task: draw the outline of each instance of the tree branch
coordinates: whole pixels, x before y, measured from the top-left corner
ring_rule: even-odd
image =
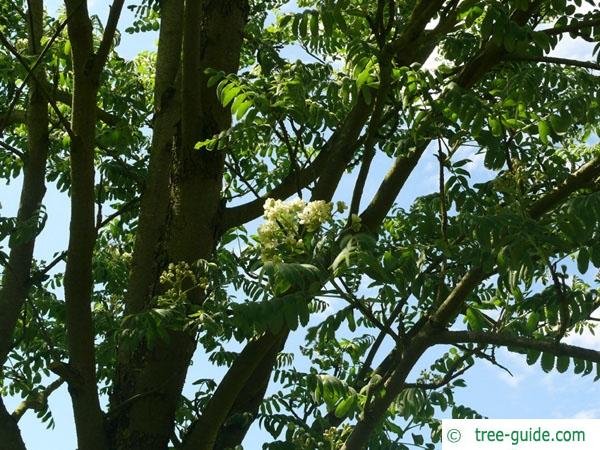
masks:
[[[556,356],[566,356],[597,363],[600,363],[600,351],[593,350],[566,344],[558,343],[553,340],[544,340],[512,335],[513,334],[467,331],[443,331],[435,335],[435,339],[438,344],[446,344],[469,343],[485,344],[506,347],[515,347],[530,350],[535,350],[550,353]]]
[[[472,367],[472,364],[465,364],[468,359],[476,352],[474,351],[468,351],[455,360],[450,368],[439,381],[428,383],[417,382],[415,383],[405,383],[403,388],[417,388],[431,390],[438,389],[448,384],[463,374]]]
[[[600,156],[583,165],[569,176],[563,183],[544,195],[532,204],[529,209],[529,217],[536,219],[555,208],[565,201],[569,195],[578,190],[584,188],[600,176]]]
[[[7,151],[14,156],[24,161],[25,155],[22,151],[7,143],[1,140],[0,141],[0,147],[4,148]]]
[[[240,392],[244,387],[247,381],[259,365],[263,358],[276,343],[288,336],[288,330],[282,330],[279,334],[275,335],[268,333],[253,341],[249,342],[236,359],[227,372],[203,411],[202,415],[190,430],[183,442],[182,450],[212,450],[222,425],[227,418]]]
[[[582,61],[564,58],[545,56],[521,55],[509,55],[506,59],[514,61],[535,62],[551,64],[556,64],[568,66],[577,67],[595,70],[600,70],[600,64],[586,61]]]
[[[105,64],[113,44],[117,25],[121,14],[124,3],[124,0],[113,0],[113,3],[110,8],[109,14],[102,38],[100,45],[95,55],[94,70],[98,72],[98,76]]]
[[[567,199],[570,194],[584,187],[600,175],[600,157],[585,164],[577,170],[562,183],[553,190],[545,194],[532,204],[528,211],[528,215],[533,219],[538,219],[543,215],[549,212],[557,207]],[[468,271],[432,316],[430,320],[434,325],[440,328],[445,327],[446,323],[456,314],[465,298],[473,291],[478,284],[491,274],[485,273],[482,268],[475,267]]]
[[[595,18],[576,22],[574,21],[567,25],[558,27],[543,29],[541,31],[549,35],[555,35],[562,34],[568,32],[575,32],[579,31],[584,28],[589,28],[600,25],[600,18]]]
[[[371,108],[362,101],[358,101],[348,115],[344,123],[339,129],[335,131],[313,162],[305,168],[297,171],[292,171],[283,179],[279,185],[260,198],[238,206],[227,208],[223,211],[223,218],[220,232],[243,224],[262,215],[264,202],[267,198],[284,199],[294,194],[299,188],[304,188],[319,178],[319,187],[314,189],[317,197],[330,193],[338,174],[344,171],[347,163],[347,159],[352,157],[356,142],[356,138],[368,116]]]
[[[37,87],[47,100],[59,119],[65,130],[73,140],[74,136],[73,132],[68,122],[56,104],[56,102],[49,94],[46,89],[45,84],[40,81],[34,72],[36,64],[29,66],[27,62],[14,46],[10,42],[0,30],[0,42],[17,60],[25,69],[27,72],[27,78],[31,77],[35,82]],[[10,108],[8,115],[10,118]],[[21,87],[26,82],[24,81]]]
[[[2,121],[0,121],[0,134],[6,126],[6,125],[10,123],[10,119],[19,98],[29,78],[41,62],[46,54],[67,25],[75,12],[80,8],[76,7],[73,12],[69,14],[65,20],[59,25],[40,53],[31,67],[25,66],[27,69],[27,75],[19,87]],[[9,44],[9,47],[12,47],[7,39],[3,39]]]
[[[26,118],[26,112],[22,110],[16,110],[14,109],[5,113],[0,113],[0,132],[2,132],[7,126],[16,125],[20,124],[25,122]]]
[[[16,407],[12,414],[13,418],[18,422],[29,409],[37,410],[43,408],[51,394],[63,384],[65,380],[59,377],[58,379],[49,384],[45,389],[29,396]]]
[[[116,125],[123,120],[119,117],[99,107],[96,107],[96,112],[98,119],[108,125],[112,126]],[[53,91],[53,97],[56,101],[71,107],[72,99],[72,95],[68,92],[60,90]]]

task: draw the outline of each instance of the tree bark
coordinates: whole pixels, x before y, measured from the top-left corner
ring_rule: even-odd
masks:
[[[179,128],[174,148],[168,189],[164,189],[165,176],[157,177],[148,191],[161,191],[159,216],[154,224],[148,224],[148,206],[142,207],[141,216],[148,232],[138,238],[128,295],[128,313],[138,312],[153,307],[152,297],[159,292],[158,277],[168,263],[186,262],[191,264],[201,259],[211,259],[215,248],[221,196],[224,156],[222,152],[207,152],[194,149],[196,142],[213,136],[231,126],[231,114],[229,108],[223,108],[213,87],[208,87],[205,69],[211,68],[229,73],[237,73],[248,9],[247,1],[231,0],[223,2],[213,1],[185,2],[179,27],[182,31],[180,76],[177,80],[181,94]],[[196,347],[195,329],[184,331],[170,331],[168,338],[152,348],[144,347],[137,349],[135,355],[124,356],[119,369],[120,382],[116,389],[121,403],[131,398],[137,398],[119,412],[114,424],[116,447],[120,449],[161,450],[165,448],[173,431],[174,418],[189,365]],[[204,301],[200,290],[192,290],[189,295],[189,302],[199,305]],[[170,38],[162,33],[159,48],[175,38],[175,31]],[[151,261],[151,270],[144,266],[143,261]],[[170,193],[165,203],[164,192]]]
[[[0,399],[0,435],[1,439],[0,444],[2,450],[27,450],[21,436],[16,419],[11,416],[6,409],[1,397]]]
[[[48,147],[48,104],[36,80],[42,83],[45,79],[43,68],[38,68],[34,77],[30,77],[28,107],[26,115],[27,134],[27,148],[24,158],[24,168],[23,181],[17,218],[17,227],[21,227],[30,220],[35,219],[40,209],[45,192],[45,178]],[[12,243],[8,264],[4,271],[0,293],[0,366],[4,364],[12,345],[12,335],[17,319],[28,293],[35,240],[35,235],[25,241]],[[29,34],[29,53],[35,56],[40,50],[40,41],[43,31],[42,21],[43,5],[41,0],[32,0],[29,12],[30,19]]]
[[[35,220],[39,212],[46,189],[45,184],[46,165],[49,141],[48,134],[48,104],[38,83],[46,81],[43,68],[39,67],[29,82],[29,93],[28,106],[25,118],[27,126],[27,150],[24,156],[23,181],[17,218],[17,227],[21,227],[30,220]],[[12,243],[8,263],[4,271],[0,291],[0,368],[5,364],[13,343],[12,337],[18,318],[29,292],[32,261],[36,236],[31,236],[25,241]],[[41,50],[40,44],[43,31],[43,0],[31,0],[29,3],[28,50],[29,55],[38,55]],[[16,421],[8,414],[0,397],[0,435],[7,450],[25,450]]]
[[[95,334],[91,308],[93,288],[92,259],[96,239],[95,218],[95,169],[94,165],[97,99],[99,80],[112,45],[117,23],[124,1],[116,0],[112,5],[98,54],[94,50],[92,25],[86,3],[76,0],[64,0],[69,18],[68,34],[72,49],[73,73],[73,90],[71,116],[70,168],[71,172],[71,215],[64,285],[65,293],[67,344],[69,359],[67,384],[72,400],[79,450],[107,450],[107,444],[103,414],[100,406],[97,388],[95,353]]]

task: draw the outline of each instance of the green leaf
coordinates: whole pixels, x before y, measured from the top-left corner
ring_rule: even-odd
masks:
[[[538,312],[534,311],[534,312],[530,313],[527,319],[526,325],[526,329],[528,333],[531,333],[537,329],[540,318],[540,316]]]
[[[411,432],[413,440],[415,444],[415,445],[422,446],[424,442],[424,439],[422,435],[419,435],[412,433]]]
[[[335,409],[334,413],[337,418],[341,418],[346,417],[353,407],[356,401],[356,395],[351,395],[340,401]]]
[[[476,331],[480,331],[483,329],[485,322],[480,312],[470,307],[466,310],[466,319],[468,323],[472,330]]]
[[[541,366],[545,373],[551,372],[554,367],[554,363],[555,359],[554,355],[550,353],[543,353],[542,355],[541,362]]]
[[[570,118],[566,115],[559,116],[557,115],[550,115],[549,119],[553,129],[557,134],[563,134],[567,132],[570,125]]]
[[[546,121],[542,120],[538,122],[538,130],[540,138],[540,139],[544,144],[548,144],[549,143],[548,139],[548,135],[549,135],[551,131],[550,127]]]
[[[569,367],[570,359],[568,356],[559,356],[556,361],[556,368],[559,373],[563,373],[567,371],[568,367]]]
[[[243,117],[248,109],[253,105],[253,101],[251,100],[247,100],[243,102],[236,108],[235,114],[236,112],[236,118],[239,120]]]
[[[493,136],[499,137],[503,135],[503,131],[502,126],[500,120],[496,119],[497,118],[490,117],[488,120],[490,126],[490,130]]]
[[[579,252],[577,258],[577,265],[578,269],[581,274],[585,274],[588,270],[589,266],[590,256],[588,251],[586,248],[582,248]]]
[[[223,97],[222,98],[222,104],[224,107],[228,105],[236,96],[241,90],[241,88],[242,87],[229,84],[223,89],[222,93]]]
[[[534,365],[537,361],[541,353],[540,351],[534,350],[528,350],[527,355],[526,361],[529,366]]]

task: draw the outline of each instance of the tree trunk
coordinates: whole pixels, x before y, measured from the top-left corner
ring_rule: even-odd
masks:
[[[0,399],[0,434],[1,440],[0,442],[2,450],[27,450],[21,436],[16,420],[8,413],[1,398]]]
[[[111,6],[109,16],[100,45],[95,52],[92,25],[86,2],[75,0],[65,0],[66,12],[70,19],[68,29],[73,67],[73,87],[70,131],[71,215],[64,283],[66,314],[66,332],[69,363],[60,374],[66,379],[72,400],[79,450],[107,450],[107,443],[103,415],[99,401],[96,376],[95,347],[95,335],[92,313],[93,278],[92,269],[93,252],[96,240],[95,217],[95,141],[99,79],[112,46],[115,31],[123,4],[123,0],[115,0]]]
[[[215,248],[217,220],[221,202],[222,179],[225,155],[220,152],[203,152],[195,149],[195,144],[231,127],[230,109],[222,107],[213,87],[207,87],[208,76],[204,72],[207,67],[233,74],[237,71],[248,9],[247,1],[221,1],[185,2],[183,13],[181,52],[180,76],[175,79],[177,91],[181,92],[180,120],[174,147],[169,190],[165,189],[165,175],[149,180],[148,191],[171,192],[168,200],[161,196],[159,222],[150,218],[151,199],[142,207],[140,229],[127,298],[127,309],[130,313],[143,311],[153,306],[151,297],[158,293],[160,272],[171,262],[193,263],[201,259],[211,259]],[[121,351],[118,380],[112,406],[118,409],[111,425],[111,434],[116,449],[164,450],[173,432],[174,418],[189,365],[196,347],[195,330],[169,332],[169,337],[152,348],[142,346],[131,353]],[[167,37],[167,30],[182,17],[170,10],[164,11],[159,48],[159,62],[161,48],[174,47],[171,51],[177,50],[175,29]],[[192,291],[189,296],[191,303],[199,304],[204,300],[200,291]],[[154,149],[153,158],[167,160],[164,150]],[[161,70],[172,70],[172,66],[157,67],[157,78],[163,77]]]
[[[48,125],[48,103],[39,84],[44,83],[45,79],[44,69],[40,67],[30,79],[28,107],[26,116],[27,132],[27,149],[24,156],[23,181],[17,218],[17,227],[21,227],[29,221],[35,219],[39,212],[45,192],[45,179],[47,155],[49,142]],[[4,365],[13,344],[12,336],[20,313],[29,291],[31,271],[36,236],[30,236],[27,240],[20,242],[11,242],[11,249],[8,262],[3,274],[0,290],[0,368]],[[28,29],[29,39],[28,54],[37,56],[41,49],[40,43],[43,32],[43,0],[30,0],[29,5],[29,25]],[[9,450],[25,450],[17,423],[6,410],[0,397],[0,431],[3,447]]]
[[[41,206],[45,190],[45,177],[48,146],[48,104],[36,80],[43,84],[45,78],[43,69],[39,68],[29,82],[29,97],[26,121],[28,134],[27,139],[27,150],[24,157],[23,181],[17,218],[17,227],[21,227],[30,220],[35,219]],[[0,293],[0,365],[4,364],[12,345],[12,336],[17,319],[28,293],[35,240],[35,235],[22,242],[11,242],[11,249],[7,266],[4,271]],[[30,4],[29,51],[30,55],[37,55],[40,50],[40,40],[43,31],[42,22],[43,5],[41,0],[32,0]]]

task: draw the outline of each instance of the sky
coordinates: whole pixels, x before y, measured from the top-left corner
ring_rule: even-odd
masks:
[[[483,361],[464,375],[468,387],[455,391],[456,402],[469,406],[485,416],[492,418],[600,418],[600,383],[593,383],[593,376],[582,378],[573,374],[544,373],[539,366],[528,366],[522,357],[502,350],[498,352],[498,360],[512,371],[513,376]],[[64,385],[49,400],[56,425],[53,430],[46,430],[31,411],[19,422],[28,450],[70,450],[76,448],[75,434],[69,396]],[[68,198],[50,185],[44,201],[49,216],[46,227],[37,240],[35,257],[47,260],[66,248],[68,237]],[[417,196],[433,192],[437,185],[437,166],[431,150],[422,159],[397,200],[399,205],[408,207]],[[123,36],[118,52],[125,58],[133,58],[139,51],[154,48],[157,37],[155,32]],[[21,179],[17,179],[8,186],[0,185],[1,215],[6,216],[15,215],[19,196]],[[583,42],[567,39],[559,44],[554,55],[585,60],[591,60],[591,47]],[[185,391],[188,395],[194,391],[191,382],[199,378],[222,375],[224,369],[212,367],[206,371],[207,363],[197,356],[190,370]],[[366,184],[364,198],[371,198],[390,163],[389,159],[380,155],[375,159],[372,172]],[[246,450],[260,449],[266,434],[255,422],[244,443]],[[566,342],[600,350],[600,338],[587,333],[582,336],[569,337]],[[469,168],[475,178],[485,179],[487,175],[481,155],[473,155]],[[101,0],[89,0],[90,11],[105,22],[108,2]],[[415,379],[421,369],[438,356],[443,347],[428,352],[409,377],[409,381]],[[336,195],[345,200],[352,188],[355,174],[344,179]],[[292,335],[285,350],[297,348],[302,343],[303,333],[300,329]],[[132,19],[131,11],[125,10],[119,26],[123,30]],[[51,0],[47,2],[47,10],[53,14],[60,5],[59,0]],[[9,410],[15,407],[21,399],[7,398],[6,403]],[[431,67],[436,65],[435,54],[425,65]]]

